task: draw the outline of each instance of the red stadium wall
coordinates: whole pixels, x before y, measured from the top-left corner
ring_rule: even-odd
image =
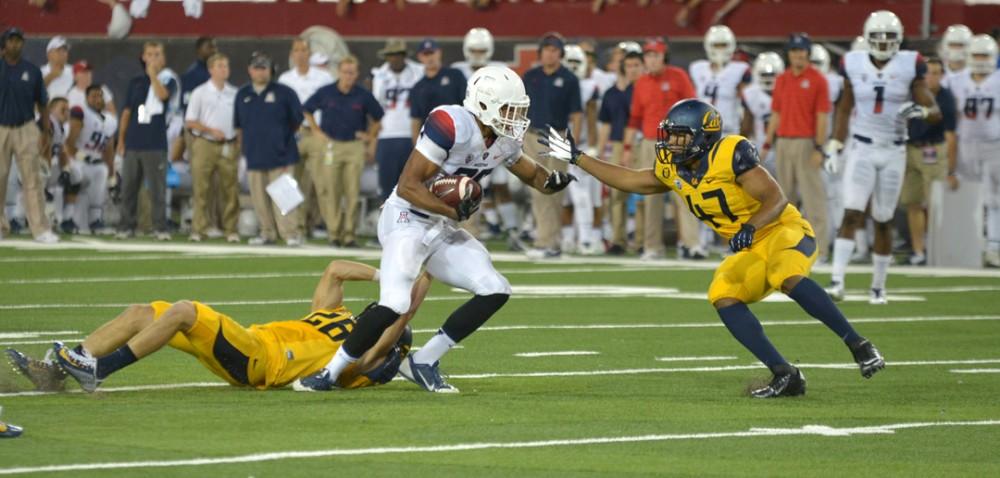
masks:
[[[485,11],[475,11],[464,5],[443,0],[437,5],[409,4],[400,12],[393,3],[368,2],[354,5],[351,13],[343,19],[335,15],[335,4],[308,0],[290,3],[280,0],[269,3],[246,1],[211,2],[205,4],[203,16],[198,20],[185,17],[180,1],[154,1],[146,18],[134,20],[132,34],[140,36],[284,36],[297,34],[311,25],[322,24],[350,37],[393,36],[462,36],[470,27],[485,26],[499,37],[536,37],[547,31],[559,31],[567,36],[632,37],[664,34],[673,37],[693,37],[701,35],[721,1],[705,1],[689,28],[679,28],[672,22],[679,6],[676,2],[665,0],[645,8],[638,7],[633,0],[623,0],[593,15],[590,1],[550,0],[542,3],[526,0],[514,4],[501,3]],[[782,0],[746,0],[726,21],[740,37],[779,38],[792,31],[807,31],[815,37],[848,38],[859,34],[866,14],[876,9],[889,8],[902,17],[908,36],[920,34],[922,0]],[[3,16],[0,23],[20,26],[30,34],[103,35],[110,15],[109,10],[94,0],[53,0],[54,9],[48,11],[29,6],[27,0],[0,0]],[[1000,22],[1000,6],[969,6],[958,0],[934,1],[932,17],[937,32],[952,23],[965,23],[978,32],[988,31]]]

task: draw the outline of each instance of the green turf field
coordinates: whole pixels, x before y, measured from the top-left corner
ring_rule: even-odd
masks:
[[[168,348],[110,377],[98,393],[73,393],[33,395],[31,383],[5,367],[0,374],[0,400],[5,420],[25,427],[23,437],[0,441],[0,475],[15,472],[69,476],[703,476],[1000,476],[1000,274],[931,276],[923,269],[896,268],[889,281],[890,305],[875,308],[860,300],[843,303],[843,310],[886,356],[889,366],[871,380],[861,379],[848,351],[833,334],[790,302],[765,302],[752,307],[778,348],[804,371],[809,383],[805,397],[764,401],[747,398],[745,388],[769,375],[728,333],[703,297],[712,269],[622,260],[498,261],[516,291],[511,300],[487,325],[446,356],[441,365],[461,395],[431,395],[404,381],[369,389],[318,394],[279,390],[263,392],[227,387],[188,356]],[[159,251],[149,242],[128,250],[17,249],[10,240],[0,243],[0,348],[14,347],[40,357],[54,339],[73,344],[132,302],[199,299],[244,324],[299,318],[307,313],[314,283],[331,257],[327,248],[275,249],[273,255],[248,254],[249,247],[189,249],[178,241]],[[467,295],[437,283],[413,323],[419,347]],[[376,284],[348,284],[347,305],[357,312],[377,296]],[[862,298],[870,276],[860,273],[848,276],[849,291]],[[374,251],[361,259],[376,264]]]

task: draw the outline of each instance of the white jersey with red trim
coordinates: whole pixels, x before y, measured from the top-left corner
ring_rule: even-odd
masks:
[[[415,147],[427,159],[440,167],[439,173],[428,181],[428,185],[438,178],[449,175],[461,175],[480,181],[494,169],[501,166],[509,167],[518,161],[522,153],[522,142],[505,137],[497,137],[490,145],[486,144],[474,115],[463,107],[458,105],[443,105],[432,110],[422,128]],[[428,215],[432,213],[415,208],[406,200],[398,196],[395,188],[386,202],[400,207],[413,209]]]
[[[424,75],[424,68],[422,64],[406,59],[406,66],[399,72],[393,71],[387,63],[372,70],[372,93],[384,110],[384,115],[380,121],[381,127],[378,134],[378,139],[393,138],[410,138],[412,134],[410,114],[410,100],[409,95],[412,88]]]
[[[82,127],[75,145],[79,155],[94,158],[102,158],[109,141],[115,134],[117,130],[117,119],[112,115],[95,111],[89,107],[77,107],[72,108],[70,112],[71,118],[82,120]]]
[[[914,80],[922,78],[926,68],[919,54],[914,51],[904,50],[897,53],[880,69],[873,64],[868,52],[859,50],[847,53],[844,57],[844,70],[846,81],[850,81],[854,98],[854,110],[849,125],[851,132],[879,141],[899,141],[906,138],[906,121],[897,115],[903,104],[911,99],[911,86]]]
[[[706,60],[698,60],[690,64],[689,70],[691,78],[699,99],[710,103],[715,106],[722,116],[723,134],[738,134],[741,122],[740,114],[741,99],[738,93],[740,85],[750,81],[750,65],[740,61],[732,61],[717,71],[713,70],[710,62]]]
[[[967,68],[952,78],[950,84],[951,91],[955,98],[958,115],[958,120],[957,134],[962,141],[982,141],[989,142],[1000,141],[1000,70],[995,71],[980,82],[974,81],[971,74]]]

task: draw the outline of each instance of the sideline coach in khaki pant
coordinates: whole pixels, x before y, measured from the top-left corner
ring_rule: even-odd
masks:
[[[224,54],[215,53],[207,61],[210,79],[192,91],[185,117],[187,126],[195,137],[192,146],[191,168],[194,198],[192,232],[190,239],[195,242],[200,241],[209,227],[207,212],[212,184],[212,176],[217,171],[222,195],[223,207],[222,225],[228,242],[240,242],[236,227],[239,213],[238,192],[238,167],[239,149],[233,124],[236,88],[227,82],[230,72],[228,59]]]
[[[234,123],[241,141],[242,150],[247,161],[248,175],[251,197],[261,227],[261,236],[251,239],[250,244],[273,244],[276,239],[276,229],[289,247],[302,245],[296,222],[297,215],[294,211],[287,215],[282,215],[267,193],[266,186],[284,173],[291,173],[299,158],[295,134],[303,119],[302,107],[294,91],[285,85],[272,81],[272,59],[264,53],[253,52],[248,70],[251,82],[240,88],[236,95]]]
[[[559,160],[538,155],[545,149],[539,144],[537,130],[547,131],[549,125],[564,133],[568,127],[572,127],[576,137],[580,135],[582,124],[581,99],[579,79],[561,64],[565,44],[563,38],[555,33],[549,33],[542,38],[539,45],[540,65],[525,72],[523,78],[526,92],[530,99],[529,117],[532,127],[524,136],[524,152],[551,171],[566,171],[568,164]],[[528,252],[529,257],[539,258],[560,256],[560,216],[564,191],[547,195],[532,189],[531,194],[536,236],[533,250]]]
[[[321,154],[321,160],[308,163],[316,190],[321,214],[326,224],[330,243],[335,246],[357,247],[355,233],[358,221],[357,214],[360,191],[360,180],[365,161],[373,161],[375,144],[384,111],[371,92],[357,85],[359,63],[355,57],[349,56],[342,60],[338,67],[338,79],[336,83],[319,88],[304,104],[306,118],[313,132],[319,139],[314,144],[320,145],[321,151],[309,154]],[[321,124],[317,125],[314,115],[317,111],[321,112]]]
[[[36,241],[48,243],[58,242],[58,237],[51,232],[48,220],[44,213],[42,162],[39,152],[40,132],[34,121],[34,114],[36,104],[41,117],[47,119],[47,93],[39,68],[21,58],[21,51],[24,41],[22,31],[15,27],[4,32],[0,42],[3,46],[3,57],[0,61],[0,200],[5,199],[12,154],[16,158],[22,182],[28,222]],[[9,224],[4,212],[0,208],[0,239]],[[49,122],[41,121],[47,129]]]
[[[777,77],[772,96],[772,112],[768,126],[766,143],[762,147],[761,157],[765,157],[771,144],[775,145],[777,177],[777,182],[793,204],[801,201],[802,211],[814,228],[820,257],[826,257],[829,252],[829,229],[825,189],[822,177],[823,156],[821,149],[826,138],[828,117],[831,107],[826,79],[823,74],[811,66],[809,59],[811,42],[805,33],[792,34],[787,46],[790,68]]]

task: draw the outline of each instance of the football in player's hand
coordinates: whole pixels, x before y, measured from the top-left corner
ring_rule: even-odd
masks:
[[[471,198],[477,205],[482,197],[482,189],[478,182],[471,178],[459,175],[451,175],[442,177],[434,181],[430,188],[432,193],[451,207],[456,207],[461,201]]]

